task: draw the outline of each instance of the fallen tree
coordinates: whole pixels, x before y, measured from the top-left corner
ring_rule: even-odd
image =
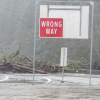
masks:
[[[18,73],[31,73],[32,75],[33,71],[33,63],[31,62],[26,62],[23,64],[19,63],[15,64],[13,64],[9,62],[0,62],[0,72],[5,72],[5,73],[9,72]],[[58,65],[53,65],[50,63],[48,63],[44,61],[36,61],[35,72],[35,73],[44,74],[49,73],[53,73],[57,72],[58,67],[59,68],[63,68]]]

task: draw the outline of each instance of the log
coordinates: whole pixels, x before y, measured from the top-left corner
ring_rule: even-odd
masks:
[[[18,71],[22,71],[23,73],[23,69],[25,73],[33,73],[33,69],[27,67],[21,66],[13,65],[13,69]],[[36,73],[45,74],[46,74],[46,72],[38,70],[35,70]]]

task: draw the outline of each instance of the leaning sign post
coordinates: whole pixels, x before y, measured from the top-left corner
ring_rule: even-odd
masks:
[[[90,73],[89,84],[91,87],[91,74],[92,58],[92,51],[93,35],[93,20],[94,6],[94,2],[92,1],[61,1],[57,0],[52,1],[42,0],[36,0],[35,9],[35,24],[34,41],[34,50],[33,67],[33,84],[34,86],[34,81],[35,65],[35,55],[36,41],[36,37],[37,15],[37,6],[41,3],[47,3],[47,5],[40,5],[40,33],[39,37],[42,38],[61,38],[78,39],[88,39],[89,21],[89,6],[83,6],[84,2],[86,4],[90,4],[92,8],[92,12],[91,25],[91,40],[90,57]],[[74,6],[58,5],[49,5],[49,3],[68,3],[77,4],[80,6]],[[63,65],[64,67],[64,63],[63,61]]]

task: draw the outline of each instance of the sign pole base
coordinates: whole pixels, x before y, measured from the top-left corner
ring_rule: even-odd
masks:
[[[64,81],[61,81],[61,83],[64,83]]]

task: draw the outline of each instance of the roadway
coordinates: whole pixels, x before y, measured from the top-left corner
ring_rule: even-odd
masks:
[[[33,75],[31,74],[0,74],[0,84],[7,83],[32,83],[33,81]],[[46,83],[53,84],[57,84],[61,83],[62,79],[62,74],[35,74],[35,78],[34,83],[37,84],[42,84]],[[89,74],[84,74],[70,73],[65,73],[64,76],[63,81],[66,83],[75,83],[84,84],[88,85],[89,83],[89,76],[90,78]],[[91,83],[92,85],[96,85],[100,84],[100,75],[91,75]]]

